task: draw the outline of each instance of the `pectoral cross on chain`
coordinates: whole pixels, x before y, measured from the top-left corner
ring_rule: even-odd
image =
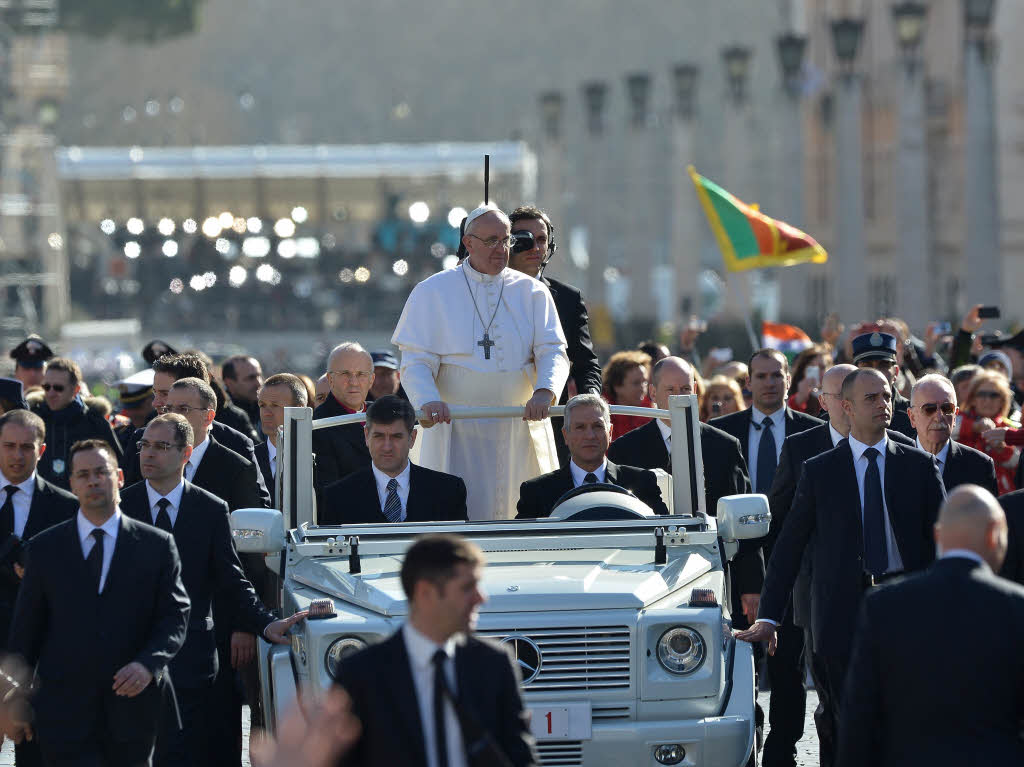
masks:
[[[485,354],[485,359],[490,360],[490,348],[497,344],[489,338],[488,332],[484,332],[482,341],[477,342],[477,345],[483,347]]]

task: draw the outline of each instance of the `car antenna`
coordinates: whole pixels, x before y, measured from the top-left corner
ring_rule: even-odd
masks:
[[[350,550],[349,555],[349,574],[357,574],[361,573],[361,563],[359,553],[359,540],[358,536],[350,536],[348,541]]]
[[[489,173],[490,155],[485,153],[484,158],[484,203],[485,205],[489,203]]]
[[[654,565],[664,565],[667,561],[667,548],[665,544],[665,531],[663,527],[658,527],[655,531],[655,536],[656,540],[654,560]]]

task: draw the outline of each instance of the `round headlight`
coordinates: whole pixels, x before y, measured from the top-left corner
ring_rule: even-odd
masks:
[[[657,653],[659,661],[665,669],[672,673],[682,675],[689,674],[697,670],[703,663],[706,656],[705,642],[698,632],[688,627],[678,626],[664,632],[658,642]]]
[[[366,642],[359,638],[351,636],[346,636],[338,639],[331,643],[325,654],[325,662],[328,673],[332,678],[336,679],[337,670],[342,660],[367,646]]]

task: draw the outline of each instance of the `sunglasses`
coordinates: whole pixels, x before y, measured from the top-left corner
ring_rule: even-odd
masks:
[[[65,385],[57,384],[43,383],[42,388],[46,391],[50,391],[52,390],[59,393],[65,390]]]
[[[918,409],[927,416],[932,416],[939,410],[941,410],[942,414],[948,416],[954,414],[957,406],[950,402],[944,402],[940,404],[932,403],[928,403],[918,406]]]

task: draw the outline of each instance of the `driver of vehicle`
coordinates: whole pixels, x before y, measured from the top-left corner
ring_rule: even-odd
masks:
[[[605,454],[610,443],[611,423],[608,405],[599,395],[587,393],[575,396],[566,403],[562,430],[570,456],[569,465],[521,484],[516,519],[548,517],[556,503],[566,492],[586,484],[597,483],[615,484],[630,491],[657,514],[668,515],[668,509],[662,499],[655,475],[650,471],[608,461]]]

